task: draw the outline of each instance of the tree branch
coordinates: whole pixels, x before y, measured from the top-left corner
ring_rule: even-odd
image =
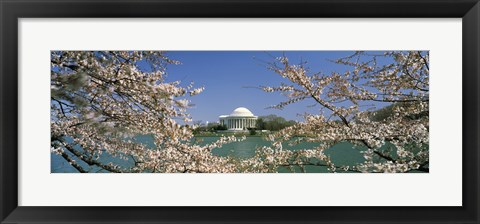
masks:
[[[65,160],[77,170],[81,173],[89,173],[85,170],[69,156],[67,153],[63,152],[62,151],[61,155]]]
[[[104,164],[97,161],[89,158],[84,155],[79,151],[75,149],[74,148],[74,147],[64,141],[63,138],[55,136],[52,136],[51,139],[52,143],[54,141],[58,141],[67,144],[63,144],[64,147],[78,158],[85,162],[86,163],[91,166],[94,165],[95,165],[104,169],[111,172],[116,173],[123,173],[124,171],[115,168]]]

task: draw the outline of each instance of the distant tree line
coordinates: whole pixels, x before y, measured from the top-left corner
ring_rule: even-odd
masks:
[[[197,134],[203,132],[214,132],[222,130],[226,130],[228,129],[226,125],[222,125],[216,122],[209,123],[206,125],[198,125],[202,122],[201,121],[197,121],[193,123],[197,123],[197,129],[196,127],[193,131],[193,134]]]
[[[288,122],[285,118],[275,115],[271,114],[271,115],[264,116],[260,116],[257,120],[256,124],[256,128],[257,130],[261,130],[278,131],[284,128],[294,125],[296,122],[292,120],[288,120]]]
[[[386,120],[389,118],[393,117],[395,113],[395,110],[399,108],[404,108],[409,106],[413,103],[409,102],[397,102],[395,103],[394,103],[374,111],[370,114],[370,120],[378,122],[381,122]],[[422,111],[419,113],[413,113],[405,116],[404,118],[406,118],[412,120],[417,120],[421,118],[425,117],[429,115],[429,110],[424,110],[426,111]]]

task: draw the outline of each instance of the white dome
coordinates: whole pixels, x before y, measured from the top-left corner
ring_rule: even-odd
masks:
[[[229,115],[231,116],[246,117],[250,116],[254,116],[252,112],[246,108],[242,107],[240,107],[236,109]]]

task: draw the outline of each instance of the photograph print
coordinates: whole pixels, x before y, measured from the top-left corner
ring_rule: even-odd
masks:
[[[51,173],[359,173],[429,173],[429,51],[420,50],[408,51],[68,51],[56,50],[51,52],[50,83]]]

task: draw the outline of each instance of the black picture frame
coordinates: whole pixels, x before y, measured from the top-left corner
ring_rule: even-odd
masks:
[[[247,0],[145,0],[141,1],[129,0],[110,1],[78,0],[0,0],[1,30],[0,120],[0,215],[1,223],[476,223],[480,223],[479,204],[479,168],[480,160],[478,151],[479,141],[479,114],[480,30],[480,5],[478,0],[301,0],[261,0],[257,1]],[[462,18],[463,72],[462,90],[463,158],[463,206],[459,207],[32,207],[18,206],[18,94],[18,18],[61,18],[73,18],[81,17],[100,18],[141,17],[206,17],[219,18],[236,17],[263,18],[323,17],[416,18]]]

